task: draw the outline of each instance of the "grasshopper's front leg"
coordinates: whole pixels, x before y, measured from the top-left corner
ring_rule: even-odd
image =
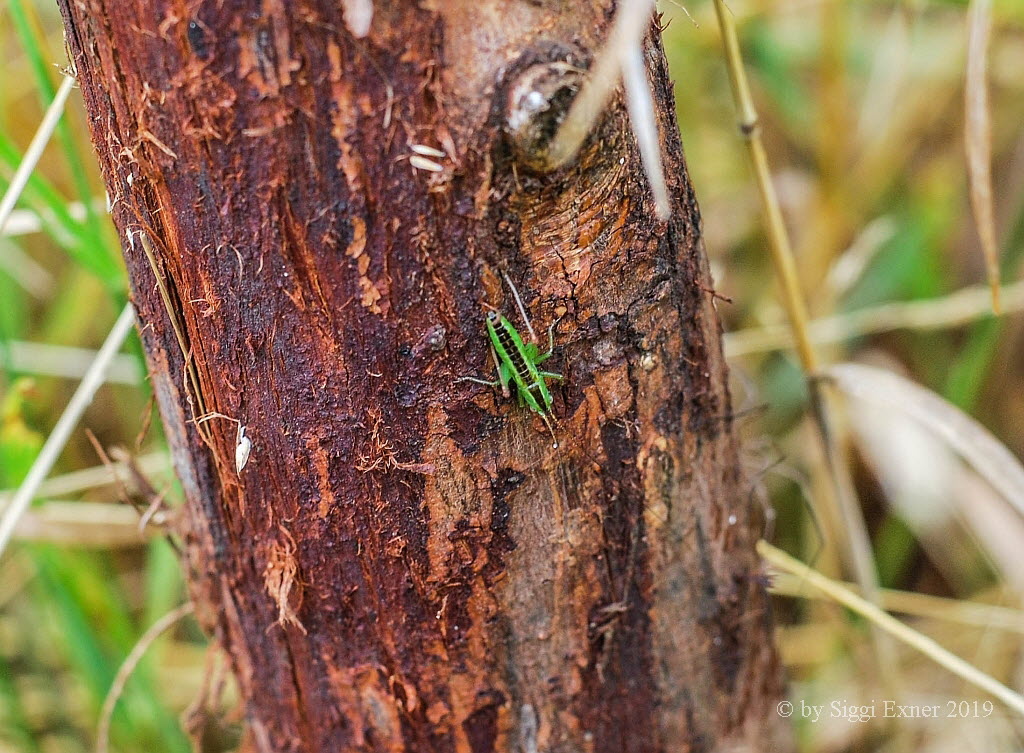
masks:
[[[455,383],[466,382],[470,382],[490,387],[496,387],[500,385],[499,380],[487,380],[471,376],[465,376],[454,379]]]
[[[544,362],[551,358],[551,354],[555,351],[555,325],[553,321],[550,327],[548,327],[548,352],[539,354],[534,364],[539,364]]]
[[[541,354],[536,345],[530,344],[526,347],[532,347],[533,351],[533,360],[534,364],[539,364],[546,360],[552,356],[554,347],[553,340],[553,330],[555,325],[553,322],[549,327],[548,333],[549,345],[547,352]]]

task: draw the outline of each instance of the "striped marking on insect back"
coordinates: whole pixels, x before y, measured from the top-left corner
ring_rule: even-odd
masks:
[[[500,320],[499,315],[494,312],[489,312],[488,317],[493,327],[498,341],[516,372],[525,383],[533,380],[530,369],[523,354],[508,330]]]

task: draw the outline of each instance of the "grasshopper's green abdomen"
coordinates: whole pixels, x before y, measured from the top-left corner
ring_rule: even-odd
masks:
[[[524,393],[542,401],[540,405],[529,405],[542,414],[551,406],[551,397],[545,388],[543,379],[521,336],[509,321],[496,312],[489,312],[487,316],[487,327],[500,362],[505,365],[512,380],[527,404],[531,403]]]

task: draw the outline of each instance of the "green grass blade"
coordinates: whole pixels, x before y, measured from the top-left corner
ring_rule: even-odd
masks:
[[[40,96],[41,104],[45,107],[53,98],[56,92],[51,76],[53,66],[47,63],[43,48],[42,36],[37,29],[38,25],[30,19],[22,0],[8,0],[13,26],[27,56]],[[93,192],[77,142],[66,119],[57,124],[57,137],[78,196],[85,206],[86,222],[94,241],[102,242],[104,233],[92,202]]]

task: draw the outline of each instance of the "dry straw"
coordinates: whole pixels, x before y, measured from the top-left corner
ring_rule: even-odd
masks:
[[[734,18],[723,0],[715,0],[716,14],[721,31],[725,57],[735,104],[739,113],[739,129],[746,144],[763,212],[774,270],[782,290],[782,300],[786,310],[797,354],[808,383],[812,413],[822,450],[829,483],[824,497],[829,530],[843,545],[846,560],[857,581],[870,598],[874,598],[878,587],[869,537],[847,470],[839,455],[831,427],[828,397],[813,378],[819,370],[819,362],[811,340],[807,306],[800,286],[790,240],[770,172],[766,153],[760,134],[757,114],[742,60]]]
[[[869,620],[871,624],[918,651],[968,682],[989,693],[1019,714],[1024,715],[1024,697],[945,649],[932,639],[914,630],[885,612],[877,606],[852,591],[846,586],[823,575],[762,540],[758,542],[758,552],[763,559],[779,570],[797,576],[804,583],[816,589],[834,601]]]
[[[967,17],[968,37],[965,88],[965,143],[971,204],[984,257],[995,314],[1001,313],[999,255],[995,227],[991,170],[991,131],[988,99],[987,74],[987,54],[992,24],[992,0],[972,0]]]
[[[19,489],[4,509],[0,518],[0,556],[12,536],[19,519],[26,510],[59,456],[82,415],[105,380],[106,369],[123,344],[136,321],[132,304],[126,304],[94,360],[44,444]]]

